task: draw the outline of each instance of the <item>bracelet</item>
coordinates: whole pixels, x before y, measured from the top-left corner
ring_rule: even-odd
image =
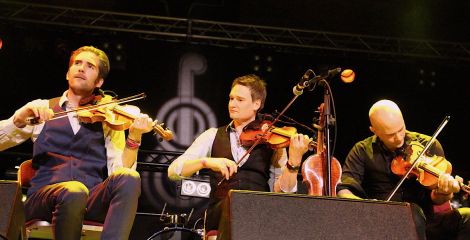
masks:
[[[141,144],[140,141],[136,141],[130,138],[127,138],[126,141],[126,147],[129,149],[133,149],[131,150],[137,149],[139,148]]]
[[[201,159],[201,163],[203,167],[203,168],[207,168],[207,163],[206,159],[202,158],[204,159]]]
[[[299,170],[300,168],[300,166],[292,166],[289,162],[288,160],[286,163],[286,165],[287,169],[291,172],[295,172]]]

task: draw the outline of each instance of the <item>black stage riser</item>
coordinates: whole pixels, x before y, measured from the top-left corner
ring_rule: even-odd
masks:
[[[21,200],[22,196],[21,189],[16,181],[0,181],[0,204],[1,202],[0,211],[0,239],[18,240],[22,237],[22,233],[24,233],[24,220],[25,222],[23,204]]]
[[[278,240],[292,239],[301,240],[324,239],[417,239],[417,235],[412,217],[412,212],[409,204],[392,202],[351,200],[323,197],[314,197],[303,195],[266,193],[243,191],[233,191],[230,196],[229,204],[224,210],[224,214],[229,221],[220,223],[224,233],[221,239],[242,240],[250,239],[265,240]]]

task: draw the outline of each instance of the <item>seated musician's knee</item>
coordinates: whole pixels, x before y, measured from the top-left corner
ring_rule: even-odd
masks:
[[[132,169],[126,168],[119,168],[114,171],[109,177],[111,181],[115,182],[119,187],[117,189],[122,192],[128,192],[134,194],[140,194],[141,185],[141,181],[140,174],[136,171]]]
[[[85,207],[89,195],[89,191],[87,187],[82,183],[77,181],[67,181],[69,182],[64,182],[60,183],[60,186],[61,190],[58,196],[58,200],[59,200],[65,205],[72,205],[76,207],[80,207],[81,206]]]
[[[462,208],[458,208],[457,210],[461,216],[462,221],[461,219],[463,225],[467,228],[470,229],[470,208],[466,207]]]
[[[122,167],[124,168],[119,168],[114,171],[109,177],[118,179],[121,178],[125,179],[128,181],[136,181],[140,183],[140,174],[136,171],[132,169]]]

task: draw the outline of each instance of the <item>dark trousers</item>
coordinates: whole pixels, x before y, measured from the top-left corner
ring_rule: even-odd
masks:
[[[38,219],[50,221],[54,226],[54,239],[80,239],[83,219],[104,223],[101,239],[128,239],[133,223],[141,190],[140,176],[136,171],[126,168],[122,168],[117,170],[104,181],[96,186],[89,190],[82,183],[75,181],[63,182],[43,187],[29,196],[25,204],[26,220]]]
[[[470,208],[459,208],[443,213],[435,214],[435,216],[427,221],[426,230],[426,235],[428,240],[434,240],[455,239],[459,240],[470,239]]]
[[[412,213],[412,217],[415,224],[415,227],[417,232],[417,236],[419,240],[426,240],[426,218],[424,213],[421,208],[417,205],[413,203],[410,203]]]
[[[411,204],[412,213],[418,236],[418,239],[423,240],[427,239],[430,240],[445,240],[454,239],[459,240],[470,239],[470,208],[461,208],[452,210],[442,213],[437,213],[426,218],[423,212],[419,206],[415,204]]]

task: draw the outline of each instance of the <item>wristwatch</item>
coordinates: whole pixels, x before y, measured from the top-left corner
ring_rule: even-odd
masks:
[[[286,165],[287,169],[291,172],[298,171],[300,168],[300,166],[292,166],[289,162],[288,160],[286,163]]]

